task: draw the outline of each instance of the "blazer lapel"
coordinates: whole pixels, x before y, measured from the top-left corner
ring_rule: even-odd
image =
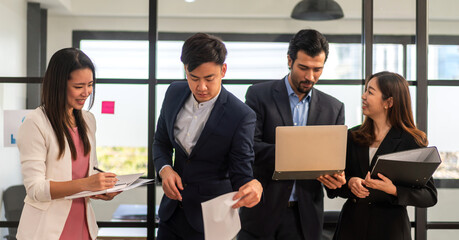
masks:
[[[217,100],[216,101],[214,106],[204,127],[198,140],[191,153],[190,152],[190,157],[192,157],[195,153],[199,151],[199,149],[205,142],[208,137],[213,131],[215,129],[218,127],[220,120],[223,115],[225,111],[225,105],[227,100],[228,94],[227,90],[226,90],[222,85],[220,94]]]
[[[178,102],[172,110],[173,111],[171,115],[169,115],[173,118],[168,121],[171,122],[170,128],[168,129],[171,142],[175,144],[175,149],[179,149],[184,152],[182,153],[186,155],[187,155],[186,151],[181,147],[181,145],[176,142],[174,131],[174,128],[178,113],[179,113],[191,93],[191,91],[188,86],[187,86],[180,98],[177,99]]]
[[[279,112],[283,122],[285,126],[292,126],[293,124],[293,119],[288,95],[284,80],[283,78],[281,81],[277,81],[273,87],[272,94],[274,101]]]
[[[378,155],[381,155],[389,153],[396,152],[395,151],[401,142],[401,136],[402,132],[399,129],[392,127],[389,131],[386,136],[381,143],[371,162],[371,168],[372,170],[376,162]]]
[[[317,121],[317,117],[320,116],[321,109],[319,96],[315,90],[314,88],[310,90],[314,92],[312,92],[312,94],[311,99],[309,105],[308,117],[307,121],[307,125],[315,125],[319,124]]]

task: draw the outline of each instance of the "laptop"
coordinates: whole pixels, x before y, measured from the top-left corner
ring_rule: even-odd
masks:
[[[318,125],[316,126],[280,126],[276,128],[275,161],[275,170],[273,176],[273,180],[288,180],[315,179],[321,175],[339,173],[343,172],[345,168],[346,156],[347,134],[347,126],[343,125]]]

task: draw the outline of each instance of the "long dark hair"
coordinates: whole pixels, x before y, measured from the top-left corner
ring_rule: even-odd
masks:
[[[76,160],[77,155],[75,146],[69,131],[68,126],[70,126],[70,116],[66,109],[67,101],[67,83],[70,78],[70,75],[73,71],[81,69],[91,69],[93,76],[93,90],[88,107],[91,108],[94,102],[95,86],[96,81],[95,74],[95,68],[92,62],[87,55],[78,49],[72,48],[66,48],[58,51],[51,58],[43,80],[41,105],[51,124],[58,141],[59,149],[59,159],[63,156],[65,149],[65,144],[64,135],[68,143],[71,153],[72,159]],[[73,112],[79,135],[83,143],[85,157],[90,152],[91,146],[87,135],[88,127],[83,117],[81,110],[74,109]]]
[[[393,127],[401,129],[412,135],[419,146],[428,146],[428,141],[426,135],[423,131],[417,129],[414,122],[411,104],[411,100],[408,83],[400,74],[384,71],[372,75],[365,81],[365,89],[367,89],[369,81],[374,78],[378,79],[377,83],[382,93],[382,99],[386,100],[392,97],[393,103],[392,107],[388,109],[388,118],[391,125]],[[353,136],[356,141],[366,146],[370,145],[375,141],[374,124],[373,120],[369,117],[365,117],[364,121],[360,128],[353,132]]]

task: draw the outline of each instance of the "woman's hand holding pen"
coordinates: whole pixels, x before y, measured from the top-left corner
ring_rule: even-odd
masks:
[[[363,184],[365,181],[361,178],[357,177],[353,177],[349,179],[348,186],[352,193],[359,198],[365,198],[369,196],[369,191]]]
[[[116,174],[112,173],[105,172],[101,172],[90,176],[86,178],[85,179],[85,190],[93,191],[97,191],[106,189],[114,187],[117,181]]]
[[[365,186],[369,187],[370,188],[380,190],[392,195],[397,196],[397,189],[390,179],[379,173],[378,172],[378,177],[382,180],[376,179],[372,179],[370,176],[370,172],[368,172],[365,178],[364,182]]]

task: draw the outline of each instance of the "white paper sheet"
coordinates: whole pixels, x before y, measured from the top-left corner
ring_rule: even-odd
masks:
[[[81,192],[68,196],[64,198],[69,200],[77,198],[93,196],[95,195],[108,193],[115,192],[125,191],[147,184],[151,182],[154,182],[154,179],[140,179],[139,177],[143,175],[143,173],[137,173],[139,174],[122,175],[118,175],[117,177],[119,181],[113,188],[103,190],[99,191],[85,191]],[[121,184],[117,184],[120,183],[121,181]]]
[[[204,226],[205,240],[231,240],[237,235],[241,228],[241,225],[239,216],[238,209],[230,208],[239,200],[232,200],[234,196],[237,192],[231,192],[205,202],[201,203],[202,207]]]

